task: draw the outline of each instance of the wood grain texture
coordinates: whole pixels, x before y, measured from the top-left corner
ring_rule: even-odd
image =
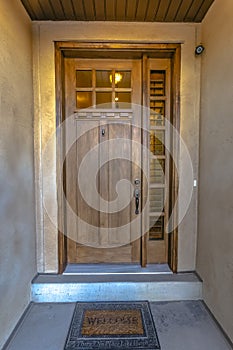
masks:
[[[149,114],[148,110],[149,104],[149,90],[148,81],[149,77],[148,70],[148,59],[147,54],[144,54],[142,60],[142,104],[146,109],[143,110],[143,114],[142,118],[143,122],[142,142],[143,147],[147,148],[149,143],[148,142],[148,133],[147,131],[149,127]],[[148,232],[146,228],[148,227],[149,215],[148,208],[142,213],[142,230],[146,233],[142,235],[141,240],[141,263],[142,267],[146,267],[147,263],[147,252]],[[145,180],[149,178],[149,162],[148,158],[142,158],[142,168],[146,170],[146,174],[143,174],[142,179],[142,198],[141,200],[142,204],[143,209],[148,197],[148,184]]]
[[[37,15],[36,11],[33,10],[35,9],[33,9],[29,0],[21,0],[21,2],[26,10],[28,14],[32,20],[37,20]]]
[[[68,210],[66,214],[67,232],[69,237],[68,246],[68,262],[72,263],[105,262],[139,262],[140,256],[140,248],[138,242],[134,243],[135,237],[131,235],[131,218],[135,209],[131,199],[132,195],[131,183],[133,183],[133,179],[139,177],[139,171],[132,165],[139,159],[140,165],[140,155],[135,150],[132,154],[131,140],[140,141],[140,128],[135,129],[132,133],[131,121],[116,120],[111,123],[103,118],[91,120],[89,116],[89,120],[75,118],[76,128],[72,126],[70,130],[66,130],[66,137],[68,141],[74,137],[73,133],[76,129],[76,143],[69,151],[66,157],[66,197],[70,206],[79,219],[75,220]],[[127,70],[131,70],[132,80],[135,84],[134,89],[128,88],[120,88],[121,94],[124,90],[129,92],[133,91],[132,102],[140,101],[140,79],[138,75],[139,62],[128,60],[86,60],[65,58],[65,95],[66,117],[71,116],[76,107],[75,91],[80,90],[76,88],[76,70],[89,70],[92,74],[92,87],[87,87],[90,93],[95,95],[95,91],[99,91],[100,87],[96,87],[96,70]],[[84,181],[80,182],[77,177],[82,162],[86,155],[97,146],[95,160],[98,167],[98,172],[93,180],[94,169],[93,164],[89,164],[90,171],[86,173]],[[109,206],[118,196],[116,191],[117,185],[122,179],[127,180],[128,184],[120,194],[121,201],[129,204],[121,209],[120,202],[113,212],[109,212]],[[95,209],[84,199],[90,190],[90,184],[95,181],[99,196],[99,203]],[[122,158],[115,158],[114,148],[107,146],[106,141],[121,139],[118,147],[118,151]],[[108,249],[101,248],[111,246],[119,247],[109,254]],[[113,100],[118,89],[112,82]],[[137,112],[132,115],[139,120],[141,116]],[[129,223],[128,229],[122,230],[120,229]],[[95,247],[90,256],[90,246]],[[96,113],[100,109],[93,109],[91,113]],[[118,111],[122,109],[112,109],[112,113]],[[130,253],[126,258],[125,251]],[[102,91],[109,91],[104,87]],[[79,243],[83,243],[82,247]],[[140,223],[138,229],[140,230]]]
[[[214,0],[21,0],[21,1],[32,20],[67,20],[90,21],[121,21],[158,22],[201,22]]]
[[[121,247],[119,252],[119,248],[110,248],[106,249],[102,248],[94,248],[85,246],[77,245],[77,252],[76,257],[73,257],[73,263],[131,263],[131,256],[132,246],[130,245],[125,246]]]
[[[55,15],[55,19],[58,20],[65,20],[65,16],[64,11],[62,4],[59,0],[52,0],[52,1],[50,0],[50,3],[52,8]]]
[[[36,17],[36,20],[45,20],[47,14],[46,14],[44,9],[39,0],[33,0],[31,1],[30,2],[30,6],[34,13]],[[28,2],[29,4],[29,1]]]
[[[181,46],[179,45],[176,50],[176,54],[174,56],[172,64],[172,109],[171,120],[174,127],[179,131],[180,129],[180,86],[181,64]],[[168,263],[171,268],[173,272],[177,272],[178,266],[178,228],[177,223],[178,217],[178,213],[175,213],[173,225],[174,229],[169,235]],[[170,207],[170,213],[176,202],[178,197],[179,178],[173,161],[170,166],[170,177],[172,180],[171,184]],[[173,155],[177,161],[179,158],[180,151],[179,146],[179,141],[175,137],[172,141]]]
[[[106,14],[106,20],[109,21],[114,21],[116,17],[115,16],[115,0],[108,0],[105,2],[106,6],[105,8]]]
[[[182,0],[172,0],[168,9],[165,19],[166,22],[171,22],[175,21],[176,17],[182,2]]]
[[[120,21],[124,21],[126,17],[126,5],[127,1],[125,0],[115,0],[116,2],[116,12],[115,16],[116,14],[115,20]]]
[[[84,19],[85,18],[85,14],[83,5],[83,1],[81,0],[72,0],[73,7],[74,11],[75,17],[76,20],[80,20],[80,21]]]
[[[127,1],[126,6],[126,19],[129,21],[134,21],[136,16],[137,10],[137,4],[138,0],[130,0],[132,1]]]
[[[155,0],[153,1],[149,1],[148,7],[147,8],[147,12],[146,16],[145,21],[153,22],[155,20],[160,3],[160,0]]]
[[[43,11],[46,17],[49,16],[50,19],[51,17],[51,20],[56,20],[56,16],[54,12],[53,6],[52,5],[51,0],[43,0],[41,7],[43,8]]]
[[[139,0],[138,3],[137,7],[136,12],[135,20],[138,21],[144,21],[147,13],[149,2],[149,0]]]
[[[182,1],[182,2],[177,13],[175,20],[177,22],[184,22],[185,20],[186,15],[188,12],[193,2],[193,0],[185,0],[187,1]]]
[[[66,21],[67,19],[70,20],[75,20],[76,18],[74,9],[73,5],[72,0],[66,0],[61,3],[64,11]]]
[[[96,14],[93,0],[86,0],[84,1],[83,2],[84,11],[85,15],[85,19],[82,20],[84,20],[91,21],[96,20]]]
[[[64,215],[65,209],[63,197],[63,190],[65,183],[65,176],[66,178],[65,168],[63,165],[64,133],[60,132],[62,133],[58,133],[56,141],[57,151],[57,160],[56,164],[57,168],[57,185],[58,207],[58,221],[59,225],[58,234],[58,267],[59,273],[63,272],[67,263],[67,237],[64,233],[66,224]],[[56,123],[57,127],[60,126],[63,121],[64,116],[62,110],[63,112],[63,101],[64,81],[63,72],[64,62],[64,58],[57,43],[55,43],[55,73],[56,95]],[[61,174],[64,176],[61,178]]]
[[[165,0],[161,1],[156,15],[155,20],[159,22],[163,22],[165,20],[170,4],[171,1],[169,0]]]
[[[130,56],[130,50],[133,50],[133,54],[137,49],[139,53],[142,49],[147,50],[148,54],[153,53],[158,53],[158,57],[169,52],[173,56],[172,63],[172,99],[173,103],[172,112],[172,119],[175,126],[179,131],[179,120],[180,96],[179,92],[180,86],[180,45],[174,44],[133,44],[109,43],[105,44],[97,43],[91,44],[93,43],[61,42],[55,43],[56,51],[56,77],[57,121],[57,126],[63,120],[64,116],[63,112],[64,110],[64,101],[62,92],[64,88],[62,83],[64,79],[62,75],[63,68],[63,59],[64,57],[63,52],[67,49],[73,48],[77,53],[81,50],[91,48],[95,49],[97,53],[101,50],[105,49],[124,50],[128,47],[128,55]],[[175,273],[177,270],[177,258],[178,236],[178,230],[176,229],[169,236],[169,250],[168,254],[169,258],[169,263]],[[58,232],[59,252],[59,273],[63,271],[66,261],[67,261],[66,256],[67,247],[66,240],[62,232]],[[174,168],[170,170],[174,177],[174,181],[171,190],[172,197],[171,204],[172,206],[174,204],[177,197],[178,185],[178,179]],[[130,246],[131,252],[131,261],[139,261],[134,259],[134,249],[136,252],[135,256],[140,259],[140,253],[138,256],[138,249],[136,245],[141,242],[136,242],[136,244]],[[59,220],[63,221],[64,210],[62,202],[58,197],[59,203]],[[58,170],[60,166],[59,161],[59,155],[62,149],[62,139],[58,139]],[[77,244],[74,250],[75,256],[77,256]],[[179,153],[179,151],[177,147],[177,157]],[[112,258],[108,258],[110,263]],[[175,147],[179,145],[174,144]],[[140,249],[140,243],[139,246],[139,251]]]
[[[201,22],[205,16],[209,9],[213,3],[213,0],[204,0],[202,3],[202,4],[194,19],[196,23],[197,22]]]
[[[105,5],[105,1],[101,0],[95,0],[94,5],[95,6],[96,18],[97,21],[104,21],[106,18]]]

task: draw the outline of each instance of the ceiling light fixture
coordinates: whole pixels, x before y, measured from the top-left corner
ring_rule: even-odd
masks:
[[[124,76],[120,73],[116,72],[115,75],[115,82],[116,86],[120,81],[121,83],[121,81],[123,77]],[[111,84],[113,80],[113,76],[111,73],[110,75],[110,80]]]

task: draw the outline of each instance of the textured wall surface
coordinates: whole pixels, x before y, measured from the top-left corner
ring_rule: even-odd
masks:
[[[31,42],[31,24],[23,8],[18,0],[0,0],[0,41],[1,45],[0,64],[0,191],[0,322],[0,349],[15,326],[18,320],[30,301],[30,283],[36,272],[35,257],[35,229],[33,167],[33,108]]]
[[[54,50],[54,41],[68,40],[111,41],[109,40],[144,42],[167,43],[171,42],[182,43],[181,95],[181,134],[190,152],[194,170],[194,177],[198,172],[199,109],[200,77],[200,60],[195,58],[194,52],[196,43],[199,42],[199,25],[189,24],[131,23],[100,22],[96,23],[80,22],[72,22],[48,23],[38,22],[34,25],[34,69],[35,109],[35,152],[37,205],[38,265],[38,270],[42,272],[57,272],[57,230],[45,213],[43,214],[43,192],[52,213],[53,221],[56,221],[57,214],[56,199],[56,147],[50,149],[50,168],[48,172],[49,176],[42,178],[43,170],[41,166],[41,152],[45,147],[50,136],[54,133],[56,125],[55,112],[55,73]],[[189,209],[180,227],[179,242],[179,261],[178,271],[195,270],[197,221],[197,201],[196,194],[194,190]],[[185,166],[181,155],[180,162],[180,188],[182,195],[186,195],[186,179]]]
[[[232,18],[233,6],[232,0],[216,0],[212,6],[203,23],[203,36],[202,41],[205,47],[202,59],[201,117],[200,152],[200,183],[199,206],[199,229],[197,263],[197,270],[204,282],[204,300],[233,341],[233,64],[233,23]]]

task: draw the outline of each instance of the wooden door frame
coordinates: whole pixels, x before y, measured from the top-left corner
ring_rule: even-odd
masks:
[[[145,57],[156,58],[171,58],[172,68],[171,120],[173,125],[179,132],[180,128],[180,81],[181,59],[181,44],[163,44],[147,43],[125,42],[90,42],[58,41],[55,44],[55,77],[56,99],[56,127],[59,127],[64,120],[64,80],[63,76],[64,72],[64,57],[75,58],[141,58],[143,63],[143,69],[146,70],[146,62]],[[64,152],[63,139],[64,135],[58,132],[56,141],[57,155],[56,165],[57,173],[57,181],[58,221],[59,225],[58,234],[58,259],[59,273],[63,273],[67,262],[67,242],[66,237],[63,233],[65,228],[65,221],[63,197],[62,193],[63,186],[59,185],[60,179],[60,175],[63,170],[63,150]],[[178,260],[178,227],[175,228],[169,236],[168,259],[168,263],[173,272],[177,272]],[[170,208],[173,208],[178,196],[178,175],[173,163],[170,172],[172,181],[170,191]],[[141,254],[142,266],[146,266],[146,256],[145,252],[146,246],[146,234],[142,238],[142,249]],[[148,87],[143,75],[142,79],[143,89],[141,104],[148,100]],[[175,150],[175,157],[179,160],[179,147],[178,140],[173,140],[173,150]],[[173,218],[176,221],[178,217],[178,212]],[[63,179],[63,185],[65,182],[65,173]]]

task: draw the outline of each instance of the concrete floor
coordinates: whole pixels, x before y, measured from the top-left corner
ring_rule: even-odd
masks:
[[[232,348],[210,315],[201,301],[180,301],[178,302],[154,302],[150,303],[158,335],[162,350],[232,350]],[[75,303],[48,303],[46,304],[32,304],[10,342],[5,349],[10,350],[63,350],[64,345],[74,309]]]

